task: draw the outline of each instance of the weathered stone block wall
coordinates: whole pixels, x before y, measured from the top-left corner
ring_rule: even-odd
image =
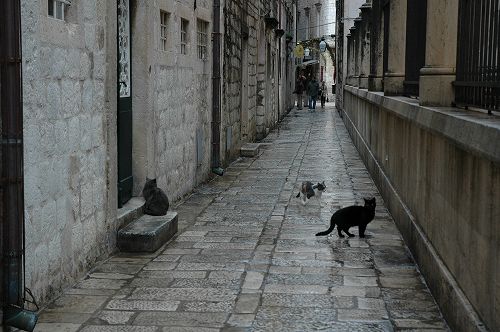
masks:
[[[224,24],[223,57],[222,117],[221,140],[222,150],[226,152],[223,157],[226,163],[238,156],[241,144],[265,137],[268,130],[274,127],[278,120],[278,111],[281,103],[283,110],[285,103],[282,99],[278,104],[278,77],[281,72],[283,81],[280,87],[285,88],[286,84],[283,72],[286,68],[286,61],[282,61],[280,68],[278,60],[280,55],[278,45],[281,40],[277,40],[273,30],[266,27],[263,18],[259,13],[268,13],[272,9],[274,15],[278,15],[278,1],[267,1],[247,2],[236,0],[227,0],[223,9]],[[248,70],[248,87],[247,100],[241,102],[245,95],[242,90],[243,70]],[[242,22],[246,22],[248,29],[248,39],[244,40],[242,36]],[[247,64],[243,63],[244,57],[242,47],[245,42],[248,53],[246,57]],[[246,127],[246,132],[241,129]]]
[[[384,97],[381,93],[372,93],[352,87],[346,87],[344,99],[344,120],[356,145],[383,195],[396,222],[417,261],[449,324],[455,331],[468,331],[483,330],[482,320],[490,330],[500,330],[500,289],[497,284],[500,279],[500,204],[500,155],[497,144],[500,140],[500,121],[480,113],[461,111],[454,109],[432,109],[419,106],[409,99]]]
[[[254,15],[249,15],[247,18],[247,24],[249,28],[249,37],[247,42],[248,48],[248,110],[247,141],[251,142],[255,141],[257,132],[256,125],[257,101],[257,78],[258,56],[258,29],[257,29],[259,18]],[[254,3],[248,3],[248,11],[253,13],[257,12],[257,8]]]
[[[223,46],[223,60],[222,75],[223,79],[222,96],[222,109],[221,142],[222,150],[225,151],[224,158],[226,162],[238,156],[241,143],[241,137],[242,77],[242,71],[244,66],[242,62],[242,19],[246,19],[249,14],[243,12],[245,9],[239,1],[226,1],[223,10],[224,25]]]
[[[211,46],[212,20],[212,1],[198,1],[196,11],[191,1],[161,0],[157,1],[138,1],[135,9],[133,27],[133,42],[134,70],[133,83],[136,87],[133,106],[134,118],[134,168],[135,194],[140,196],[146,177],[157,178],[159,187],[165,190],[170,200],[176,200],[192,190],[195,186],[206,179],[210,170],[211,144],[212,70],[212,50]],[[197,19],[208,22],[208,45],[206,59],[198,58]],[[160,10],[169,13],[167,51],[160,49]],[[181,18],[189,20],[187,54],[180,54],[180,30]],[[144,34],[151,38],[143,38]],[[201,152],[198,157],[198,148]]]
[[[114,11],[110,11],[110,3],[96,0],[74,1],[66,12],[67,22],[48,18],[47,13],[47,1],[22,0],[24,125],[26,240],[26,273],[27,287],[31,288],[39,301],[43,303],[84,273],[101,255],[105,255],[114,249],[115,214],[109,213],[109,201],[117,198],[108,189],[109,176],[108,167],[115,154],[110,150],[108,128],[110,121],[109,98],[115,98],[117,90],[108,90],[106,82],[108,71],[116,69],[116,63],[108,63],[110,52],[107,47],[108,38],[115,41],[116,35],[108,35],[106,17],[111,21],[116,20],[116,5]]]

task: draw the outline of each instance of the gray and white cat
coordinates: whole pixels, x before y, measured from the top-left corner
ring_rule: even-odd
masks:
[[[302,204],[305,205],[307,200],[308,200],[312,197],[318,195],[316,196],[321,197],[322,193],[326,188],[326,186],[324,182],[315,184],[315,186],[312,182],[306,181],[301,184],[300,190],[296,197],[298,198],[302,196]]]

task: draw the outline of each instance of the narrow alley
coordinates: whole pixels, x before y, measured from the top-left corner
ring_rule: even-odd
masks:
[[[153,254],[119,254],[98,265],[87,277],[42,311],[36,330],[40,332],[107,331],[306,331],[314,330],[339,331],[449,330],[365,167],[360,159],[343,123],[331,103],[325,110],[313,112],[292,110],[277,129],[263,140],[259,157],[239,159],[226,169],[224,176],[196,188],[193,194],[174,209],[179,213],[179,231],[172,241]],[[340,240],[335,230],[327,237],[316,237],[315,233],[327,229],[332,212],[342,207],[363,203],[363,197],[377,197],[376,219],[368,225],[366,239],[357,238],[357,227],[352,230],[356,237]],[[324,181],[327,187],[321,198],[314,197],[304,207],[296,196],[300,183],[305,180],[316,182]]]

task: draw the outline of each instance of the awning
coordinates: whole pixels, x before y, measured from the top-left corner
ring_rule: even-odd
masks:
[[[312,65],[320,63],[319,62],[319,60],[308,60],[310,61],[306,61],[299,65],[297,66],[301,66],[303,67]]]

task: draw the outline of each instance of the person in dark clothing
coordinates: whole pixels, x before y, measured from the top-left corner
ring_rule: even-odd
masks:
[[[307,87],[307,91],[309,98],[309,110],[311,111],[315,111],[316,106],[316,102],[319,92],[320,89],[318,81],[316,80],[314,76],[313,76],[309,83]]]
[[[302,72],[301,74],[300,72],[298,79],[297,77],[295,92],[297,96],[297,108],[298,110],[302,110],[303,106],[303,94],[306,88],[306,87],[305,83],[306,79]]]
[[[327,98],[327,89],[325,81],[322,81],[321,85],[320,86],[320,94],[319,92],[321,103],[321,108],[323,108],[325,107],[325,103]]]

